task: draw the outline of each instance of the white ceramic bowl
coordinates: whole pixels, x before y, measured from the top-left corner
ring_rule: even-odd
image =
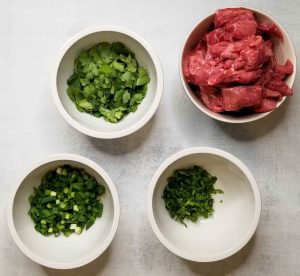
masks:
[[[175,254],[181,257],[192,261],[203,262],[210,262],[220,260],[230,256],[238,251],[250,240],[256,229],[259,221],[261,210],[261,200],[259,190],[253,175],[241,161],[229,153],[213,148],[200,147],[187,149],[177,153],[168,158],[158,169],[155,173],[151,181],[147,199],[147,207],[149,220],[153,230],[157,237],[165,247]],[[187,227],[171,218],[166,208],[162,197],[163,191],[167,183],[167,178],[171,176],[175,169],[186,168],[197,165],[202,167],[207,170],[210,174],[218,178],[215,187],[223,190],[224,194],[215,195],[214,212],[213,216],[207,219],[200,219],[195,223],[186,220]]]
[[[207,32],[211,25],[215,13],[211,13],[197,23],[194,27],[191,32],[186,39],[183,45],[180,56],[180,75],[183,86],[185,91],[193,103],[203,112],[209,116],[217,120],[230,123],[244,123],[254,121],[264,117],[271,113],[273,111],[262,113],[256,113],[249,115],[238,117],[216,113],[207,108],[199,98],[195,94],[190,87],[185,78],[183,74],[183,62],[185,57],[196,45],[201,37]],[[274,18],[270,15],[262,11],[248,7],[244,7],[253,11],[258,22],[269,22],[274,23],[278,26],[281,31],[283,35],[283,42],[280,42],[277,38],[273,47],[276,57],[279,63],[283,63],[289,58],[294,66],[294,70],[293,74],[286,78],[286,83],[291,87],[293,85],[296,73],[296,54],[294,46],[287,32],[279,22]],[[282,104],[286,97],[285,97],[277,104],[277,108]]]
[[[10,232],[13,239],[21,251],[31,259],[40,264],[48,267],[60,269],[69,269],[82,266],[94,260],[104,252],[111,242],[116,232],[118,226],[120,211],[119,201],[116,189],[112,181],[108,175],[99,165],[88,159],[80,156],[69,154],[60,154],[50,156],[36,163],[29,169],[12,190],[8,200],[7,211],[7,219]],[[88,173],[96,178],[96,180],[105,186],[106,192],[102,198],[102,202],[104,206],[103,216],[97,219],[92,227],[80,235],[73,234],[67,238],[62,235],[58,237],[51,236],[45,237],[34,229],[34,224],[30,217],[27,213],[30,207],[28,200],[29,195],[33,194],[33,187],[38,187],[41,182],[41,178],[49,171],[65,164],[75,167],[82,168]]]
[[[52,77],[52,92],[55,103],[59,111],[68,123],[80,132],[93,137],[107,139],[122,137],[131,134],[146,124],[154,114],[159,104],[162,95],[163,87],[163,75],[161,66],[158,58],[154,51],[144,39],[131,31],[121,27],[115,26],[98,26],[81,31],[65,43],[56,60]],[[75,105],[69,98],[66,92],[67,86],[67,79],[72,75],[74,62],[75,58],[84,50],[93,46],[101,42],[121,42],[127,46],[131,51],[135,53],[137,61],[148,70],[150,78],[147,94],[138,108],[136,112],[129,114],[117,123],[106,122],[103,118],[97,118],[84,112],[80,112],[76,109]]]

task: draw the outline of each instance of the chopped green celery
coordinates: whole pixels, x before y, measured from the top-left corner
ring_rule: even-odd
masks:
[[[74,63],[74,72],[67,82],[68,86],[67,91],[68,96],[74,103],[80,112],[86,112],[96,117],[104,117],[105,120],[112,123],[116,123],[129,113],[136,110],[146,94],[148,84],[150,80],[147,70],[139,65],[132,53],[120,42],[110,43],[103,42],[81,53]],[[136,94],[141,94],[142,98],[138,100],[135,97]]]

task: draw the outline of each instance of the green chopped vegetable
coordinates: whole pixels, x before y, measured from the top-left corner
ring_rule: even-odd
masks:
[[[223,193],[223,191],[219,189],[215,189],[214,185],[217,179],[216,177],[212,176],[204,169],[198,166],[191,167],[193,168],[175,170],[172,176],[168,179],[168,183],[163,192],[163,197],[166,207],[172,218],[186,225],[184,220],[188,219],[195,223],[200,217],[207,218],[213,214],[214,210],[213,206],[214,200],[212,194]]]
[[[80,112],[85,112],[98,117],[104,117],[105,120],[114,123],[116,123],[129,113],[136,111],[138,106],[146,95],[147,89],[147,85],[150,81],[149,75],[146,69],[138,64],[134,54],[120,42],[111,43],[102,42],[89,49],[82,52],[74,61],[74,71],[67,81],[68,86],[67,91],[69,98],[73,101]],[[58,174],[63,174],[63,171],[58,171]]]
[[[88,174],[82,169],[75,168],[65,165],[47,173],[42,179],[41,184],[38,188],[34,188],[34,194],[29,196],[30,208],[28,212],[35,224],[35,229],[45,236],[52,235],[58,236],[62,233],[67,237],[74,233],[81,234],[83,230],[91,227],[97,218],[102,216],[103,210],[103,205],[100,201],[100,197],[105,193],[105,187],[97,182],[95,178]]]

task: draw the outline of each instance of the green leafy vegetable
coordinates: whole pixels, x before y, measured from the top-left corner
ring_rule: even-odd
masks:
[[[73,101],[80,112],[85,112],[93,115],[97,117],[102,117],[109,122],[116,123],[129,113],[136,111],[138,106],[146,95],[147,89],[147,85],[150,81],[148,73],[146,69],[140,66],[135,58],[134,54],[121,43],[117,42],[111,44],[106,42],[102,42],[87,50],[82,52],[74,61],[74,71],[67,81],[68,86],[67,91],[69,98]]]
[[[213,206],[214,200],[212,197],[213,194],[222,193],[224,191],[213,188],[217,178],[212,176],[204,169],[198,166],[191,167],[193,168],[175,170],[172,176],[168,179],[168,183],[163,192],[163,197],[165,205],[171,216],[171,217],[185,225],[184,220],[189,218],[193,223],[197,221],[199,217],[207,218],[212,215],[214,211]]]
[[[34,188],[34,194],[29,196],[30,208],[28,212],[35,224],[35,229],[42,234],[46,236],[53,234],[58,237],[61,232],[66,236],[74,233],[80,234],[86,227],[86,230],[92,226],[97,218],[102,216],[103,210],[103,205],[100,201],[100,197],[105,193],[105,187],[97,182],[95,178],[86,173],[83,169],[74,168],[66,165],[49,172],[42,178],[41,184],[38,188]]]

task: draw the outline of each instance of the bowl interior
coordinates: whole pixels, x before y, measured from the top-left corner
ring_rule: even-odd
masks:
[[[77,123],[86,129],[103,133],[110,133],[119,132],[133,126],[147,114],[153,103],[157,93],[157,72],[151,56],[141,43],[132,37],[123,33],[115,31],[100,31],[98,32],[91,33],[76,41],[66,52],[62,58],[58,68],[56,83],[58,95],[64,109],[73,121]],[[98,118],[83,112],[79,112],[76,108],[75,104],[70,100],[66,92],[67,86],[67,79],[72,75],[74,62],[75,58],[83,51],[101,42],[121,42],[131,50],[135,55],[138,62],[148,70],[150,78],[150,82],[148,85],[147,95],[146,96],[138,107],[137,111],[129,114],[116,124],[107,122],[102,118]]]
[[[97,251],[106,238],[110,231],[112,226],[114,215],[114,206],[111,192],[104,180],[97,172],[86,165],[76,161],[64,160],[60,160],[47,163],[40,166],[33,171],[23,180],[16,193],[13,203],[13,220],[14,226],[19,237],[24,246],[37,256],[49,262],[60,264],[66,264],[71,262],[84,260],[89,256]],[[104,205],[103,216],[97,219],[93,226],[87,231],[84,230],[81,235],[72,234],[68,239],[62,235],[58,237],[51,236],[45,237],[34,229],[34,223],[27,213],[30,207],[28,198],[33,192],[33,187],[38,187],[41,182],[41,178],[48,172],[59,166],[66,164],[83,169],[88,173],[96,178],[98,182],[105,186],[106,190],[105,194],[101,197],[101,201]]]
[[[189,85],[186,81],[183,75],[183,62],[185,58],[196,45],[199,41],[202,36],[207,32],[211,25],[213,20],[214,13],[204,18],[193,30],[190,34],[185,43],[183,47],[181,59],[181,77],[185,90],[195,105],[201,110],[208,115],[216,119],[227,122],[238,123],[248,122],[256,120],[265,116],[271,112],[261,113],[256,113],[239,117],[234,116],[230,115],[219,114],[212,111],[206,107],[203,103],[196,95],[192,90]],[[296,56],[294,47],[291,40],[288,35],[286,31],[279,22],[270,16],[260,11],[250,8],[252,9],[258,22],[269,22],[274,23],[278,26],[281,31],[283,35],[283,42],[282,42],[276,38],[273,39],[274,42],[273,45],[274,52],[278,62],[283,64],[288,59],[290,59],[294,66],[294,73],[286,78],[285,82],[291,87],[292,87],[295,78],[296,70]],[[277,108],[284,101],[286,97],[284,97],[281,101],[277,103]]]
[[[169,246],[174,249],[174,253],[193,260],[204,261],[208,261],[212,259],[220,259],[222,255],[236,247],[249,235],[249,232],[254,223],[255,213],[255,196],[251,185],[248,179],[241,169],[227,159],[223,157],[209,153],[195,153],[197,154],[187,155],[177,160],[166,168],[159,178],[153,193],[152,205],[155,222],[161,234]],[[218,194],[214,196],[214,212],[213,216],[207,219],[200,219],[195,223],[186,220],[187,227],[180,223],[172,219],[165,207],[162,197],[163,191],[167,183],[167,178],[171,176],[175,169],[186,168],[197,165],[202,167],[207,170],[210,174],[218,178],[215,187],[223,190],[225,194]]]

